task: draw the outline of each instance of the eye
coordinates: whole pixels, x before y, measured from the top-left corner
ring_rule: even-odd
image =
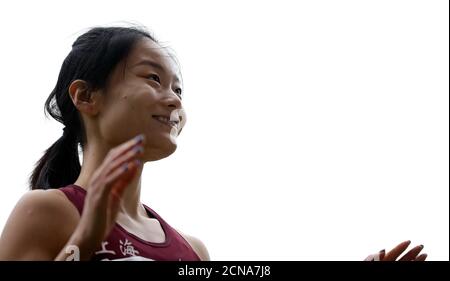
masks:
[[[153,79],[159,83],[161,82],[159,76],[155,74],[151,74],[146,77],[149,79]]]
[[[181,97],[182,95],[182,89],[181,88],[177,88],[175,91],[177,94],[178,95]]]

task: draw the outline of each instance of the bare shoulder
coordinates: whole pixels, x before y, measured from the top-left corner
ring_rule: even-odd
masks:
[[[210,256],[208,251],[204,243],[199,239],[191,235],[188,235],[176,229],[177,232],[185,238],[200,258],[203,261],[210,261]]]
[[[11,215],[15,215],[21,218],[24,216],[30,219],[37,217],[41,218],[64,219],[64,220],[79,217],[76,207],[72,205],[62,191],[55,189],[49,190],[35,190],[27,192],[22,196],[16,205]]]
[[[24,194],[17,203],[10,215],[6,223],[0,238],[0,260],[38,260],[53,259],[63,247],[78,223],[79,219],[78,211],[70,202],[60,190],[33,190]]]

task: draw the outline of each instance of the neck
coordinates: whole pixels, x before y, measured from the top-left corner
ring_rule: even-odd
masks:
[[[97,168],[100,167],[110,148],[103,144],[99,145],[92,142],[90,146],[85,146],[83,154],[83,161],[80,174],[78,178],[74,184],[84,188],[88,193],[90,188],[89,184],[92,177]],[[129,218],[136,219],[140,216],[146,216],[145,210],[140,202],[141,178],[143,166],[141,166],[136,173],[133,179],[126,188],[122,196],[121,205],[119,212],[119,215],[124,215]]]

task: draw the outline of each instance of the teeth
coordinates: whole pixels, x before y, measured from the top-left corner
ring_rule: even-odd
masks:
[[[156,120],[157,119],[161,121],[166,122],[166,123],[169,122],[168,118],[167,118],[163,116],[156,116]]]
[[[178,122],[179,121],[173,121],[169,120],[169,118],[162,116],[154,116],[154,118],[158,120],[166,123],[172,126],[177,126]]]

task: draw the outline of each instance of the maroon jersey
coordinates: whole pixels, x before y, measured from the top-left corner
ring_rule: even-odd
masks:
[[[157,243],[146,241],[127,231],[123,227],[116,223],[106,240],[101,243],[91,258],[91,260],[145,260],[168,261],[200,261],[199,257],[185,239],[163,219],[157,213],[143,203],[149,217],[157,219],[165,233],[166,240],[161,243]],[[67,186],[59,188],[75,206],[81,215],[83,209],[84,201],[86,194],[86,190],[79,186],[72,184]]]

